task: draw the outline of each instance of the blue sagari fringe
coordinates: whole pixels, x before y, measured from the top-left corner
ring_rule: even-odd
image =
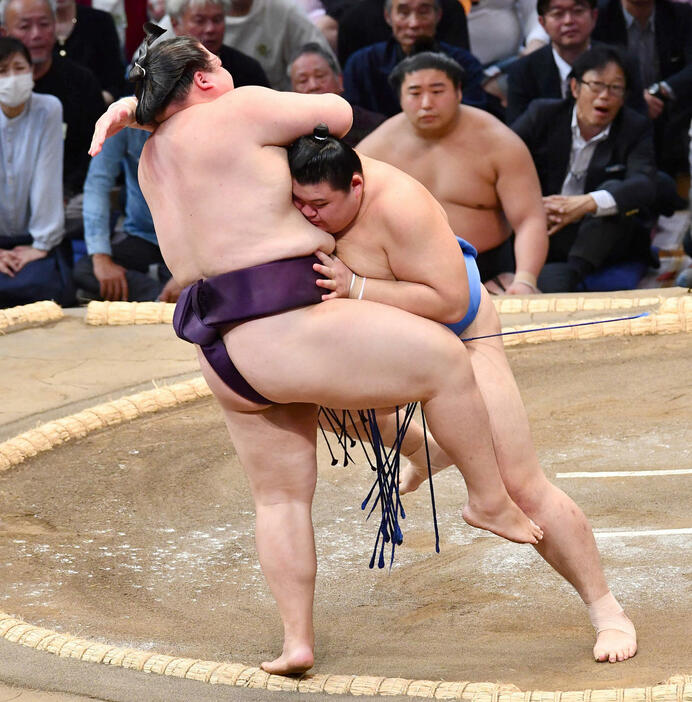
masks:
[[[396,546],[403,544],[403,533],[398,522],[406,517],[399,493],[400,461],[401,444],[412,419],[418,403],[410,403],[406,408],[402,422],[397,408],[397,433],[392,447],[386,447],[383,442],[374,410],[358,411],[356,420],[350,410],[336,411],[332,409],[321,407],[319,413],[319,426],[330,453],[332,466],[339,462],[330,444],[325,428],[333,433],[343,453],[343,466],[355,461],[348,450],[356,447],[357,441],[349,433],[349,428],[353,429],[372,471],[376,473],[374,483],[360,506],[363,511],[370,505],[367,520],[380,505],[380,522],[369,567],[373,568],[376,560],[379,568],[385,568],[385,549],[390,543],[389,568],[393,565]],[[423,425],[430,493],[436,542],[435,549],[439,553],[439,536],[425,417],[421,409]],[[369,452],[366,444],[370,446]]]

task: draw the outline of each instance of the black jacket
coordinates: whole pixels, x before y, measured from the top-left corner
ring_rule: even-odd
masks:
[[[655,28],[656,46],[659,58],[661,79],[669,83],[676,95],[678,105],[690,105],[692,101],[692,6],[682,2],[673,2],[669,0],[655,0]],[[592,38],[627,47],[628,41],[626,24],[620,0],[599,0],[599,14]]]
[[[554,58],[551,45],[547,45],[518,60],[510,67],[508,75],[508,103],[506,111],[506,121],[510,125],[522,114],[533,100],[540,98],[562,99],[560,73]],[[647,107],[643,97],[643,87],[639,73],[638,66],[633,58],[627,57],[627,69],[630,78],[626,102],[629,107],[645,115]],[[600,42],[593,42],[594,47]]]
[[[618,214],[626,216],[653,204],[655,192],[654,180],[656,172],[651,123],[648,119],[627,107],[623,107],[613,121],[608,138],[597,145],[587,171],[584,190],[585,194],[602,188],[611,193],[618,206]],[[572,100],[546,100],[540,99],[531,103],[526,112],[512,125],[512,129],[522,138],[529,148],[536,167],[544,196],[560,193],[568,171],[572,140],[571,124],[573,105]]]

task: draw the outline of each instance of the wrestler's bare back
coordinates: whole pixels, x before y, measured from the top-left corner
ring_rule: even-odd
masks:
[[[291,204],[291,181],[284,149],[267,143],[258,124],[257,107],[282,96],[266,89],[253,87],[235,89],[212,102],[195,105],[175,113],[158,127],[143,149],[139,167],[139,182],[151,211],[163,257],[177,282],[184,286],[201,278],[284,258],[308,255],[319,249],[330,253],[334,245],[333,237],[307,223]]]
[[[496,119],[481,110],[464,105],[460,109],[459,121],[451,132],[439,138],[425,138],[419,135],[405,114],[401,113],[388,120],[358,145],[358,152],[394,165],[424,184],[446,210],[453,233],[470,242],[481,252],[499,245],[509,236],[510,228],[503,214],[496,186],[508,149],[517,147],[520,143],[517,137]]]

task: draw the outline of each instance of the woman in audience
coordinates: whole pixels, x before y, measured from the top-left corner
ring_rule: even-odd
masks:
[[[63,147],[62,132],[62,109],[60,101],[53,96],[32,93],[33,81],[30,55],[24,43],[14,38],[0,36],[0,307],[8,307],[52,298],[62,304],[72,303],[70,278],[60,252],[55,248],[61,243],[64,227],[62,188]]]

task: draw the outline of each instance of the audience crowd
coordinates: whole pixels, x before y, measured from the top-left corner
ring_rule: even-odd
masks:
[[[512,294],[634,288],[656,260],[650,242],[659,217],[684,208],[692,155],[692,0],[148,0],[146,14],[168,31],[163,37],[190,34],[221,59],[237,86],[257,85],[301,93],[339,93],[353,105],[354,124],[345,140],[366,154],[393,164],[420,180],[440,201],[456,234],[476,246],[482,279],[492,294]],[[52,298],[65,306],[92,299],[176,301],[179,291],[161,256],[151,215],[137,183],[137,164],[148,133],[128,128],[110,140],[93,160],[86,154],[95,122],[111,102],[132,92],[126,76],[141,49],[144,4],[123,0],[0,0],[0,308]],[[678,281],[692,282],[688,271]]]

